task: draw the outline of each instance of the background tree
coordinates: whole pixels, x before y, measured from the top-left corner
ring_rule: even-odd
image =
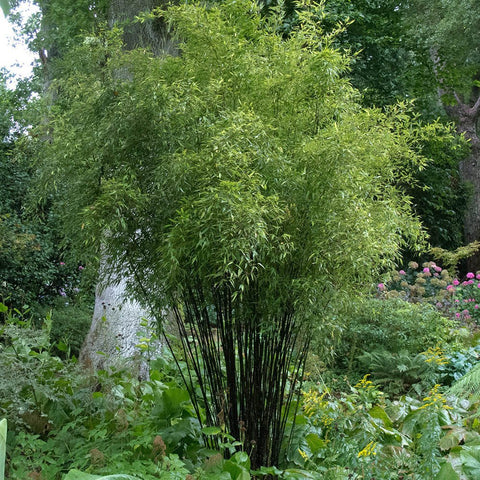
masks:
[[[478,135],[477,125],[480,112],[480,92],[478,83],[480,68],[480,53],[477,35],[479,24],[479,5],[475,2],[468,0],[453,2],[436,1],[427,3],[422,0],[415,0],[408,3],[405,11],[406,21],[410,28],[409,33],[416,42],[416,48],[428,62],[425,62],[431,74],[431,82],[434,86],[433,92],[437,93],[437,98],[447,114],[456,124],[458,132],[464,135],[470,144],[470,155],[461,162],[460,167],[461,179],[471,185],[472,195],[465,217],[465,236],[467,243],[480,239],[480,170],[478,166],[480,157],[480,141]],[[476,254],[469,262],[468,268],[473,271],[480,269],[480,255]]]
[[[424,10],[436,9],[431,5],[418,7],[421,12],[413,10],[412,2],[399,4],[388,0],[369,0],[354,2],[339,0],[327,0],[322,22],[327,30],[334,30],[340,21],[346,28],[335,38],[335,45],[354,54],[349,75],[354,86],[362,92],[362,101],[365,105],[382,107],[400,101],[414,99],[415,111],[419,113],[423,122],[431,122],[439,117],[445,125],[454,119],[448,116],[439,101],[436,81],[429,48],[425,48],[425,39],[420,41],[418,32],[436,29],[437,21],[424,16]],[[455,138],[452,131],[448,134],[443,130],[436,135],[430,135],[427,140],[418,143],[418,151],[431,159],[425,168],[416,175],[416,183],[408,189],[413,199],[414,208],[430,235],[430,244],[452,250],[465,244],[464,220],[469,196],[466,177],[460,174],[459,165],[470,154],[461,139]],[[415,252],[405,252],[409,260]],[[445,39],[459,35],[452,32]]]

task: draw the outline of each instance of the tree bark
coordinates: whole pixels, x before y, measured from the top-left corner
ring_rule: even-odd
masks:
[[[157,340],[151,341],[153,330],[148,320],[149,314],[127,291],[125,278],[115,279],[106,286],[97,286],[94,313],[91,326],[80,353],[80,362],[88,368],[95,370],[119,367],[128,367],[132,370],[137,372],[139,377],[148,378],[148,361],[160,354],[162,344]]]
[[[140,23],[135,21],[135,17],[139,15],[141,12],[150,11],[155,8],[165,6],[166,3],[161,0],[112,0],[110,5],[108,22],[111,28],[115,25],[123,26],[124,34],[123,38],[125,46],[128,50],[136,48],[148,48],[152,50],[155,56],[159,56],[167,54],[174,55],[177,53],[177,48],[170,35],[167,26],[162,19],[156,19],[152,21]]]

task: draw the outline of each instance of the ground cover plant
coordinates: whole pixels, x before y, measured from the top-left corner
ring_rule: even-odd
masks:
[[[422,390],[411,389],[407,395],[392,388],[383,391],[381,381],[368,373],[341,388],[331,378],[308,378],[304,383],[297,411],[290,412],[287,428],[293,433],[282,438],[285,455],[274,467],[252,469],[247,444],[241,438],[236,439],[220,428],[202,428],[181,377],[168,353],[151,365],[150,380],[139,381],[127,370],[102,371],[86,375],[74,362],[56,357],[48,338],[49,320],[40,331],[17,312],[9,312],[9,319],[1,331],[0,362],[3,374],[0,415],[8,419],[6,478],[17,479],[33,478],[42,479],[88,480],[110,475],[125,475],[117,478],[156,479],[244,479],[274,475],[281,479],[396,479],[400,476],[422,479],[475,479],[480,466],[477,461],[480,445],[480,424],[476,418],[478,403],[449,394],[440,383],[446,365],[455,370],[450,357],[434,347],[423,352],[421,361],[437,376],[421,375]],[[390,371],[391,383],[401,376],[401,372]],[[456,353],[468,353],[470,347],[460,348],[458,344]],[[214,450],[209,439],[217,439]],[[179,366],[186,369],[186,361]]]

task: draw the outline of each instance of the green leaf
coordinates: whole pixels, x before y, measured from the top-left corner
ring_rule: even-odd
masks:
[[[236,452],[231,458],[230,460],[235,463],[247,469],[248,470],[250,470],[251,465],[250,463],[250,459],[247,453],[243,452]]]
[[[210,426],[212,427],[205,427],[201,430],[204,435],[211,436],[220,434],[222,431],[220,427],[214,426]]]
[[[0,8],[1,8],[3,12],[5,17],[9,15],[10,9],[10,4],[9,0],[0,0]]]
[[[379,406],[374,406],[374,407],[370,409],[369,414],[372,418],[382,420],[385,427],[390,428],[393,426],[392,422],[388,416],[384,409]]]
[[[480,478],[480,448],[477,446],[472,447],[468,446],[463,448],[460,453],[460,457],[462,461],[462,467],[464,472],[472,478]]]
[[[0,313],[4,313],[8,311],[8,307],[2,303],[0,301]]]
[[[444,437],[440,439],[439,444],[440,449],[444,451],[450,450],[452,448],[459,445],[461,441],[464,442],[467,433],[464,427],[450,426],[448,433]]]
[[[7,426],[7,420],[3,418],[0,422],[0,480],[4,480],[4,473],[6,453],[6,448]]]
[[[451,464],[447,462],[442,465],[442,466],[440,470],[435,478],[435,480],[459,480],[459,476],[454,470]]]
[[[225,462],[223,469],[230,474],[233,480],[250,480],[251,476],[247,469],[231,460]]]
[[[316,434],[312,433],[309,433],[305,438],[310,449],[313,454],[315,454],[326,447],[326,442],[322,439]]]

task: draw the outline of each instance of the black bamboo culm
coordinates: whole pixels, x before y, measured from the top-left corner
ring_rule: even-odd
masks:
[[[209,292],[204,292],[204,284],[190,281],[190,285],[176,301],[173,309],[182,345],[184,358],[196,381],[192,378],[185,379],[197,413],[204,412],[205,425],[218,426],[224,431],[243,443],[242,448],[250,455],[252,467],[278,465],[282,445],[284,441],[287,419],[294,395],[298,391],[308,347],[308,336],[303,335],[295,317],[293,307],[286,302],[282,310],[274,314],[262,311],[259,306],[258,289],[251,285],[246,295],[240,300],[234,298],[228,284],[211,288]],[[213,446],[211,436],[207,440]]]
[[[287,299],[273,313],[262,311],[259,286],[252,282],[242,298],[234,297],[228,283],[210,288],[206,293],[203,282],[191,278],[183,284],[188,285],[180,296],[171,300],[172,309],[177,326],[182,348],[183,357],[188,367],[186,373],[181,369],[178,356],[168,337],[164,335],[167,346],[171,352],[188,391],[201,426],[219,426],[224,431],[242,442],[242,447],[250,456],[252,468],[278,465],[282,446],[284,441],[288,417],[295,393],[299,395],[310,338],[298,324],[292,304]],[[218,447],[218,438],[205,435],[205,441],[208,446],[214,448]],[[139,277],[134,269],[135,277],[143,290],[147,302],[149,297],[147,290],[142,287]],[[156,311],[151,304],[152,314]]]

